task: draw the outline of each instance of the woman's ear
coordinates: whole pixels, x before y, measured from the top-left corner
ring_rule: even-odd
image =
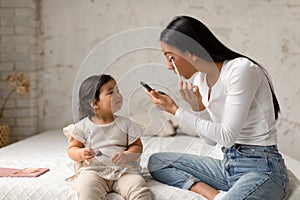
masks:
[[[188,57],[191,61],[196,61],[198,57],[197,56],[193,54],[188,51],[186,51],[186,53]]]
[[[196,55],[192,54],[191,55],[192,61],[196,61],[198,58]]]
[[[193,62],[197,60],[198,57],[196,55],[189,53],[189,56],[190,58]]]

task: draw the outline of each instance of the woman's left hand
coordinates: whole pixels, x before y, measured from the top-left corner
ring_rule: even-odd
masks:
[[[149,92],[146,89],[146,91],[149,96],[152,103],[161,107],[166,111],[174,115],[175,115],[176,111],[178,108],[178,107],[172,98],[171,98],[167,95],[161,94],[156,90],[153,89],[153,90]]]
[[[194,86],[190,83],[179,81],[178,86],[181,98],[190,104],[191,108],[195,111],[200,111],[206,108],[205,107],[202,101],[202,97],[199,90],[198,86]]]

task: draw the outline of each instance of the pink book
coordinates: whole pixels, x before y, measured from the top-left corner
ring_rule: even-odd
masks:
[[[50,170],[47,168],[26,168],[22,169],[8,168],[1,168],[0,166],[0,177],[37,177],[45,173]]]

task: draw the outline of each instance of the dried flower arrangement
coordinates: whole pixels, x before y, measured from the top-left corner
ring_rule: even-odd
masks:
[[[7,75],[6,82],[7,85],[10,89],[10,91],[4,100],[0,112],[0,120],[1,118],[7,101],[13,93],[14,92],[19,95],[21,96],[25,96],[28,92],[29,94],[30,86],[30,82],[28,77],[26,76],[21,72],[13,72]]]

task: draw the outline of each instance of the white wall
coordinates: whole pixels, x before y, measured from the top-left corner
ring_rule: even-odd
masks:
[[[0,0],[0,106],[1,108],[10,92],[10,91],[5,82],[7,75],[15,71],[20,71],[28,77],[30,81],[30,93],[24,96],[21,96],[14,93],[8,100],[3,111],[3,115],[0,119],[0,123],[6,123],[10,128],[9,137],[11,142],[23,139],[37,133],[38,131],[38,81],[38,70],[39,64],[36,53],[37,51],[37,35],[36,31],[38,25],[37,21],[39,13],[38,11],[39,3],[35,0],[18,0],[14,1],[10,0]]]
[[[109,65],[104,64],[105,54],[117,54],[122,45],[118,45],[107,47],[107,52],[98,50],[99,60],[95,59],[93,64],[85,70],[79,68],[90,51],[103,41],[116,34],[137,28],[150,27],[164,27],[174,16],[184,14],[194,16],[209,26],[214,33],[229,47],[241,53],[248,55],[263,65],[270,72],[282,110],[278,126],[278,137],[281,150],[300,160],[300,154],[296,154],[300,145],[300,136],[299,132],[300,122],[299,105],[297,101],[300,96],[300,86],[297,82],[300,74],[300,69],[297,65],[300,57],[300,2],[296,0],[231,0],[227,1],[217,0],[212,1],[200,0],[128,0],[124,1],[110,0],[43,0],[41,7],[41,28],[39,52],[43,62],[40,88],[41,96],[39,100],[39,130],[61,127],[72,121],[72,91],[77,71],[89,74],[91,69],[95,69],[95,73],[103,72],[108,65],[107,71],[112,73],[118,79],[125,80],[123,76],[132,76],[130,69],[137,69],[140,65],[152,62],[158,67],[166,62],[158,49],[142,49],[128,52],[124,55],[117,55],[116,60]],[[177,79],[173,73],[165,73],[165,68],[161,67],[161,73],[156,77],[155,82],[164,81],[172,88]],[[136,32],[125,41],[135,43],[139,36]],[[121,89],[126,87],[126,81],[122,83]],[[155,37],[151,35],[149,40],[153,42]],[[131,51],[137,47],[130,47]],[[151,43],[146,45],[156,45]]]

